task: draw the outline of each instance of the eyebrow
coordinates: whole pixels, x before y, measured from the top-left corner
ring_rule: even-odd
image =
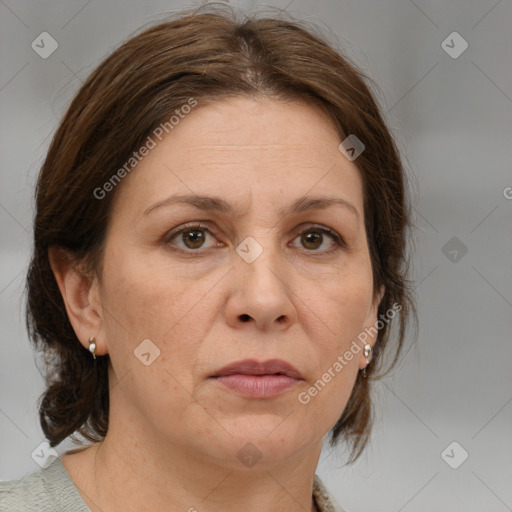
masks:
[[[176,204],[188,204],[205,211],[212,211],[237,216],[234,208],[227,202],[223,199],[217,196],[204,196],[203,195],[173,195],[152,205],[144,211],[144,215],[148,215],[152,211],[159,207],[170,206]],[[290,205],[280,209],[277,215],[282,216],[289,214],[295,214],[307,211],[325,209],[334,206],[340,206],[351,212],[359,219],[359,212],[351,203],[342,198],[325,196],[311,197],[305,196],[297,200]]]

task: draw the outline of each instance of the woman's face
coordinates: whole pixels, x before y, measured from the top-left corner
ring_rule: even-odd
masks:
[[[357,352],[353,343],[362,331],[375,323],[378,297],[373,303],[372,273],[364,223],[362,181],[357,167],[338,150],[340,140],[325,114],[304,103],[287,103],[237,98],[195,108],[118,184],[106,241],[102,279],[91,289],[98,313],[97,352],[108,352],[111,359],[111,425],[124,425],[127,434],[176,447],[183,453],[241,468],[247,454],[260,464],[282,461],[318,449],[323,436],[335,425],[348,400],[359,369],[367,365],[359,342]],[[280,362],[260,367],[243,364],[219,378],[220,369],[245,359],[263,363],[278,359],[292,365],[298,373],[288,372]],[[326,206],[323,200],[340,200]],[[343,357],[352,348],[353,358]]]

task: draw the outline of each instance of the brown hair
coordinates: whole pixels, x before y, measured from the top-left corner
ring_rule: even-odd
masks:
[[[100,441],[107,433],[109,417],[108,356],[94,358],[79,342],[68,318],[62,297],[49,262],[48,249],[53,246],[65,248],[85,274],[101,276],[102,251],[115,190],[98,201],[95,194],[143,144],[149,135],[192,97],[201,104],[236,95],[263,97],[278,100],[301,99],[312,103],[330,116],[342,139],[353,133],[367,146],[355,162],[363,178],[365,223],[372,265],[375,292],[384,284],[385,292],[377,311],[380,318],[397,303],[402,309],[379,330],[373,357],[365,378],[359,373],[347,405],[332,431],[331,445],[342,438],[352,446],[350,463],[358,458],[367,442],[373,419],[370,383],[388,373],[397,361],[403,345],[409,315],[416,314],[407,278],[406,231],[410,223],[403,169],[398,150],[366,82],[370,80],[310,27],[294,20],[250,16],[238,21],[232,11],[218,9],[213,12],[185,11],[175,18],[147,29],[125,42],[94,70],[74,97],[53,138],[37,182],[33,254],[27,277],[27,328],[35,347],[46,357],[46,389],[41,398],[39,407],[41,427],[52,447],[71,435],[75,441],[77,432],[90,441]],[[383,357],[393,325],[398,325],[394,355],[387,371],[383,373]]]

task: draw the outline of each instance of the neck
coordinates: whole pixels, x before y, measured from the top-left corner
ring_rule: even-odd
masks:
[[[224,461],[210,461],[178,444],[168,444],[154,436],[134,436],[127,432],[126,425],[121,430],[112,422],[105,440],[85,450],[78,466],[80,474],[78,488],[92,512],[155,510],[167,512],[221,512],[239,511],[250,512],[316,512],[312,496],[314,475],[322,445],[321,439],[299,457],[270,465],[261,466],[258,462],[254,467],[242,470],[231,466]],[[141,444],[137,439],[145,439]]]
[[[243,510],[247,512],[305,512],[315,511],[312,498],[313,481],[315,464],[309,464],[305,461],[301,464],[294,463],[292,468],[285,464],[263,470],[250,469],[243,471],[205,464],[204,460],[175,451],[155,456],[118,445],[112,446],[107,439],[96,448],[94,467],[96,479],[95,486],[101,503],[107,503],[107,507],[101,506],[101,510],[160,510],[168,512],[236,511]]]

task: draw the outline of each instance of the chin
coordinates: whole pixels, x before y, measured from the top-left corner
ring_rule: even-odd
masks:
[[[239,418],[234,422],[223,422],[222,424],[233,437],[224,436],[224,440],[228,442],[225,452],[236,455],[233,457],[228,455],[229,459],[239,467],[241,463],[251,468],[257,458],[257,466],[261,468],[266,465],[272,465],[294,457],[306,448],[314,443],[315,437],[311,431],[311,435],[304,435],[307,431],[307,426],[303,424],[299,425],[293,419],[293,413],[288,416],[262,415],[256,415]]]

